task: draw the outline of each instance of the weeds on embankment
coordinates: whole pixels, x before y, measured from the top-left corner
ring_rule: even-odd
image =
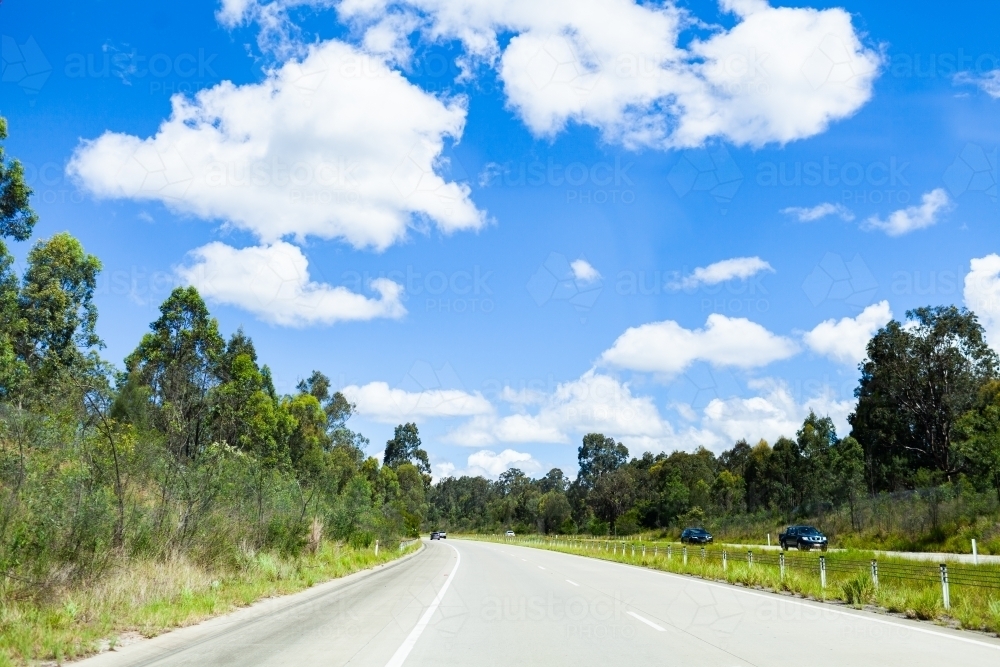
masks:
[[[182,556],[161,561],[149,560],[122,562],[112,572],[98,580],[32,596],[23,590],[16,595],[0,590],[0,667],[46,660],[60,662],[81,657],[115,645],[125,633],[151,637],[173,628],[185,626],[246,606],[265,598],[298,592],[319,583],[340,577],[393,560],[413,549],[381,549],[377,557],[373,548],[357,549],[325,542],[315,554],[293,557],[284,557],[265,552],[247,552],[236,568],[211,571]]]
[[[902,579],[888,574],[893,565],[912,567],[913,561],[879,556],[880,582],[877,588],[868,570],[836,567],[838,562],[869,561],[873,558],[872,552],[851,551],[828,555],[826,587],[822,586],[818,570],[802,570],[789,565],[782,576],[780,568],[772,562],[747,562],[745,552],[732,552],[724,565],[718,557],[703,560],[697,547],[689,547],[686,564],[681,546],[674,544],[668,556],[666,545],[648,543],[645,550],[613,547],[611,542],[593,540],[581,541],[557,540],[550,543],[543,539],[519,541],[515,544],[629,564],[777,593],[785,592],[807,599],[842,603],[853,607],[904,615],[909,618],[933,621],[955,627],[1000,634],[1000,589],[978,586],[950,584],[951,609],[944,609],[941,582],[933,580]],[[996,573],[1000,580],[1000,565],[980,565],[981,571]],[[471,534],[470,539],[490,539]]]

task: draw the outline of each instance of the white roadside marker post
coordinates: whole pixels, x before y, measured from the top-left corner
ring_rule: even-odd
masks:
[[[974,537],[971,541],[972,546],[973,564],[978,566],[978,559],[977,542]]]
[[[771,537],[769,532],[767,535],[767,546],[770,547],[771,545]]]
[[[687,566],[687,547],[683,545],[682,549],[683,557],[683,564]]]
[[[826,588],[826,565],[825,556],[820,556],[820,568],[821,588],[824,589]]]
[[[378,556],[379,546],[379,542],[377,539],[375,542],[375,556]]]
[[[785,577],[785,555],[782,551],[779,555],[779,559],[780,579],[783,581]]]
[[[942,590],[943,605],[946,610],[950,609],[950,593],[948,576],[947,565],[943,563],[940,566],[940,571]]]
[[[878,573],[878,567],[876,559],[872,559],[871,564],[871,575],[874,588],[877,590],[879,586]]]
[[[727,572],[728,558],[727,551],[723,549],[722,556],[722,562],[723,570]]]

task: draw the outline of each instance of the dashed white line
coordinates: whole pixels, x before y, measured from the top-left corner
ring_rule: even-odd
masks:
[[[539,569],[545,570],[545,568],[541,566],[538,566]]]
[[[664,628],[641,616],[631,611],[628,611],[627,614],[633,617],[643,623],[661,632],[665,631]]]
[[[581,586],[579,584],[571,580],[567,579],[566,581],[572,585],[577,587]]]

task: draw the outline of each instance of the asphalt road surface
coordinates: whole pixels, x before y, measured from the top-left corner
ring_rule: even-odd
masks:
[[[326,584],[297,595],[268,601],[231,615],[125,647],[84,661],[87,667],[177,667],[181,666],[290,667],[355,665],[367,667],[436,666],[568,666],[637,667],[665,665],[711,667],[790,664],[826,667],[890,666],[927,667],[1000,665],[1000,640],[940,627],[604,561],[510,545],[451,540],[430,542],[416,555],[381,569]]]

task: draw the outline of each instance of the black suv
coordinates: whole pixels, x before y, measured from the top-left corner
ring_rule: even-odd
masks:
[[[828,538],[813,526],[789,526],[785,532],[779,534],[779,542],[783,551],[795,547],[801,550],[810,550],[813,548],[820,548],[825,552],[828,547]]]
[[[446,539],[447,535],[445,531],[435,531],[430,534],[430,540],[435,540]]]
[[[681,543],[698,544],[708,544],[713,542],[713,536],[705,530],[700,528],[686,528],[681,534],[680,539]]]

